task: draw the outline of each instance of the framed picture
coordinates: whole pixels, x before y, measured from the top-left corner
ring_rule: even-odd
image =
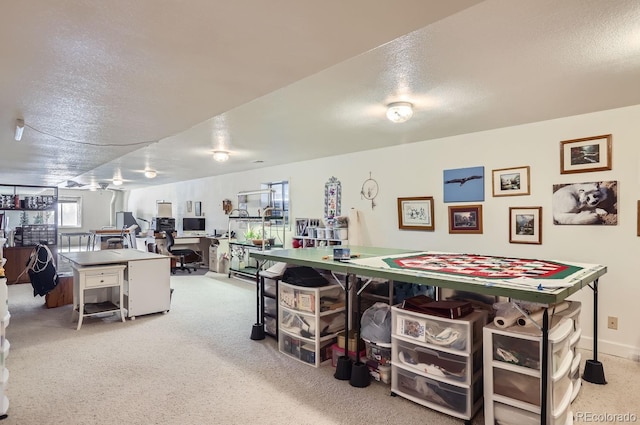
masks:
[[[530,177],[529,179],[530,170],[530,166],[525,166],[521,167],[498,169],[492,171],[493,197],[507,196],[530,195]]]
[[[406,197],[397,199],[398,215],[398,223],[400,229],[434,231],[434,202],[433,197]]]
[[[565,184],[553,184],[552,204],[553,223],[557,225],[617,225],[617,218],[618,192],[617,181],[601,181],[597,182],[590,182]]]
[[[484,201],[484,167],[474,167],[445,170],[443,171],[444,193],[444,202],[477,202]]]
[[[541,224],[542,216],[542,207],[509,207],[509,243],[536,244],[542,244],[542,228]]]
[[[588,172],[610,170],[612,169],[612,134],[604,135],[586,138],[562,141],[560,143],[560,158],[561,174],[566,174]]]
[[[191,201],[186,201],[186,209],[187,213],[191,213],[192,211],[192,206],[193,202]]]
[[[452,234],[464,233],[475,234],[483,234],[482,215],[482,205],[478,204],[478,205],[448,206],[449,224],[449,233]]]
[[[201,216],[202,214],[202,204],[200,201],[196,201],[195,204],[195,216]]]

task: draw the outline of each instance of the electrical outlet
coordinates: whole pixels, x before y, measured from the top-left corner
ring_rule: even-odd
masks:
[[[608,328],[610,329],[617,330],[618,328],[618,318],[614,316],[608,316]]]

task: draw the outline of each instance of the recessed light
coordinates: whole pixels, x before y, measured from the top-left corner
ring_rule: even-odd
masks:
[[[219,162],[224,162],[228,160],[230,155],[228,151],[219,150],[215,150],[213,153],[213,159]]]
[[[156,177],[157,176],[157,172],[154,170],[150,169],[146,169],[144,172],[145,177],[151,179]]]

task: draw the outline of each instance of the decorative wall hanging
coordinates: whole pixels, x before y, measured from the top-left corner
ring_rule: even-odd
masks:
[[[222,205],[224,213],[227,215],[232,211],[232,201],[229,199],[225,199],[222,201]]]
[[[474,167],[446,170],[443,171],[444,191],[444,202],[473,202],[484,201],[484,167]]]
[[[187,213],[191,213],[192,211],[192,201],[186,201],[186,211]]]
[[[336,178],[332,176],[325,184],[325,208],[324,215],[325,219],[332,219],[336,216],[340,215],[341,209],[341,183]]]
[[[509,207],[509,243],[534,244],[542,244],[542,207]]]
[[[567,184],[553,184],[552,207],[554,224],[565,225],[617,225],[617,181],[606,181],[602,182],[594,182]]]
[[[400,229],[413,230],[423,230],[434,231],[434,204],[433,197],[408,197],[406,198],[398,198],[397,202],[398,212],[398,223]]]
[[[369,178],[365,180],[362,186],[361,191],[361,198],[363,198],[371,201],[371,205],[372,211],[376,205],[374,200],[378,193],[379,189],[378,184],[376,180],[372,179],[370,171]]]
[[[195,204],[195,216],[201,216],[202,214],[202,204],[200,201],[196,201]]]
[[[604,135],[586,138],[563,141],[560,142],[560,158],[561,174],[566,174],[588,172],[610,170],[612,169],[612,134]]]
[[[492,175],[493,197],[507,196],[528,195],[530,194],[530,177],[529,179],[530,170],[530,166],[524,166],[522,167],[498,169],[492,171]]]

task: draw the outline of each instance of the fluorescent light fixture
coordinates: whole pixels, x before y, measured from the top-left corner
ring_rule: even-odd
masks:
[[[247,195],[267,194],[276,192],[275,191],[275,189],[260,189],[262,190],[242,191],[238,192],[237,194],[238,196]]]
[[[389,104],[386,115],[389,120],[395,123],[401,123],[405,122],[411,118],[413,114],[413,105],[408,102],[395,102]]]
[[[145,177],[151,179],[156,177],[157,176],[157,172],[154,170],[150,169],[146,169],[144,172]]]
[[[122,180],[118,178],[114,178],[112,181],[112,182],[115,186],[119,186],[123,184],[123,181]]]
[[[16,141],[20,141],[22,137],[24,129],[24,120],[22,119],[18,119],[16,120],[15,139]]]
[[[213,153],[213,159],[218,162],[224,162],[228,160],[229,158],[229,153],[228,151],[220,150],[215,150]]]

